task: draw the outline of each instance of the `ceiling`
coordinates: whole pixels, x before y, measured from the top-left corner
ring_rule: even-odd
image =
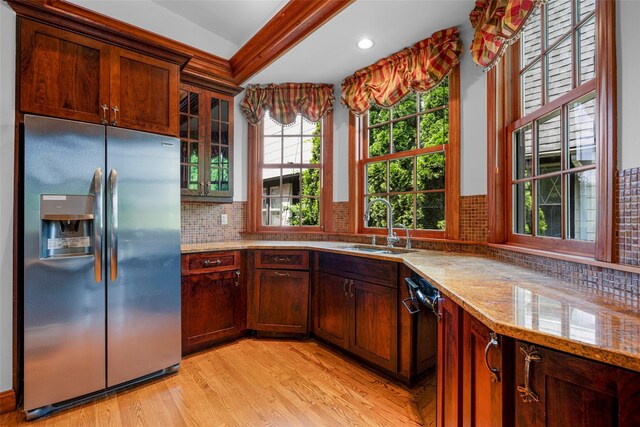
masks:
[[[238,46],[242,46],[286,4],[288,0],[151,0],[158,4],[209,31],[222,37]]]
[[[462,31],[471,29],[468,17],[475,4],[475,0],[357,0],[336,16],[262,71],[249,79],[248,83],[314,82],[337,83],[357,70],[428,37],[436,31],[457,25]],[[357,41],[364,37],[374,40],[374,46],[368,50],[362,50],[356,47]]]
[[[471,31],[468,15],[475,5],[474,0],[357,0],[346,8],[259,73],[243,83],[317,82],[338,83],[345,77],[359,69],[430,36],[433,32],[452,26],[458,26],[463,33]],[[286,4],[288,0],[67,0],[92,10],[187,44],[224,58],[228,59]],[[357,48],[355,43],[364,36],[373,39],[375,44],[371,49],[364,51]]]

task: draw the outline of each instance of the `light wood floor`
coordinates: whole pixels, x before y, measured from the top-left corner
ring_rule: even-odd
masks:
[[[303,341],[245,339],[185,358],[178,374],[154,381],[114,395],[28,423],[20,411],[0,416],[0,426],[26,425],[35,427],[46,426],[263,426],[406,426],[435,425],[435,378],[431,377],[410,388],[387,379],[317,342]]]

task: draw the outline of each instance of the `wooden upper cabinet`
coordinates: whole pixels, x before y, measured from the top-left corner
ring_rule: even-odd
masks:
[[[176,135],[178,127],[178,102],[179,66],[172,64],[120,48],[113,47],[111,51],[110,106],[111,125],[155,133]]]
[[[99,41],[28,20],[20,19],[20,110],[24,112],[96,123],[101,123],[103,119],[103,111],[101,105],[109,106],[110,46]]]
[[[178,112],[179,69],[178,65],[119,48],[92,38],[73,33],[21,18],[19,22],[20,28],[20,67],[19,84],[21,112],[121,127],[155,133],[178,136]]]
[[[193,85],[181,84],[177,103],[176,120],[179,120],[179,134],[181,142],[181,200],[211,202],[232,202],[233,195],[233,97],[221,94]]]

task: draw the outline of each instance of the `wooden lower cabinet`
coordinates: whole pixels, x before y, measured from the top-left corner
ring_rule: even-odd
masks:
[[[515,425],[519,427],[554,427],[583,426],[596,427],[613,426],[628,427],[640,425],[640,375],[619,368],[556,351],[518,341],[515,346],[515,362],[514,381],[518,387],[515,406]],[[530,368],[527,387],[525,380],[526,365],[525,354],[536,360],[529,362]]]
[[[397,372],[398,364],[398,339],[397,288],[365,282],[319,271],[315,285],[314,334],[380,367],[393,372]]]
[[[318,274],[315,285],[315,296],[314,331],[315,335],[332,343],[344,349],[349,349],[349,338],[350,332],[349,328],[350,308],[351,301],[348,290],[348,279],[327,273],[322,272]]]
[[[398,362],[397,300],[397,289],[389,287],[356,280],[350,282],[351,286],[350,295],[351,300],[350,333],[350,341],[349,350],[356,355],[390,371],[396,371]]]
[[[498,335],[481,322],[465,311],[462,320],[462,426],[467,427],[480,426],[499,427],[512,425],[513,390],[511,357],[513,346],[513,340]]]
[[[440,320],[438,326],[438,350],[437,373],[437,427],[456,427],[461,425],[462,387],[461,381],[462,369],[461,347],[462,323],[462,311],[459,306],[444,296],[439,302]]]
[[[229,271],[182,276],[182,339],[183,355],[191,352],[234,337],[242,335],[246,327],[246,290],[240,269]]]
[[[295,333],[307,334],[308,330],[309,296],[309,271],[279,270],[256,269],[254,275],[254,298],[253,302],[254,316],[253,330],[261,331]]]

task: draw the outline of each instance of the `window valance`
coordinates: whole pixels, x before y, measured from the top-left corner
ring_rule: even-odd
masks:
[[[415,44],[356,72],[351,76],[345,78],[342,84],[342,103],[358,116],[368,111],[372,102],[382,107],[391,107],[412,91],[423,92],[427,91],[438,85],[458,62],[463,51],[457,28],[453,27],[435,33],[430,37]]]
[[[531,13],[543,0],[477,0],[474,8],[469,17],[472,25],[475,30],[474,37],[471,48],[472,57],[477,64],[483,67],[490,68],[500,59],[506,47],[516,39]]]
[[[284,83],[282,84],[270,84],[265,86],[255,85],[248,86],[245,93],[245,98],[241,101],[240,106],[243,115],[250,124],[255,125],[259,124],[268,110],[273,120],[285,126],[294,123],[297,115],[300,114],[309,121],[317,123],[325,114],[333,109],[334,100],[333,85],[327,84],[297,83]]]

